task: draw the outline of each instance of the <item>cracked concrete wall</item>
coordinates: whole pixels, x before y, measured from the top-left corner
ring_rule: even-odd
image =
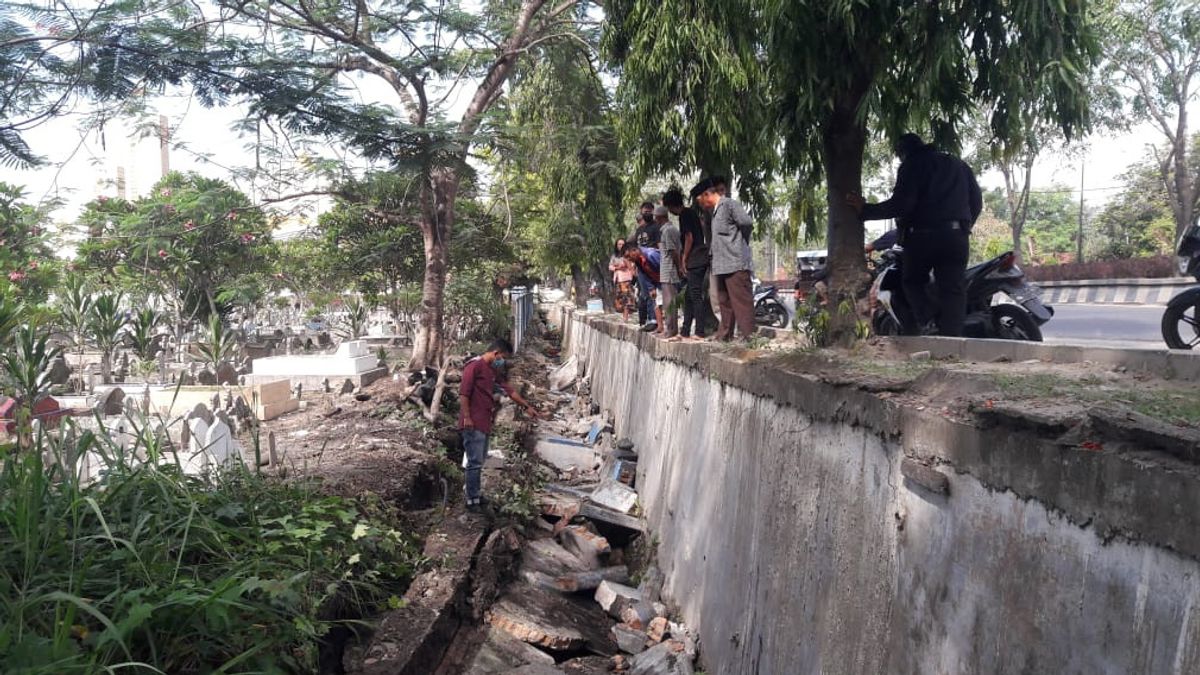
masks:
[[[1081,526],[1053,505],[987,484],[960,467],[941,467],[949,482],[948,496],[929,492],[900,475],[903,437],[805,409],[727,383],[737,364],[705,369],[702,359],[662,358],[621,337],[629,332],[602,330],[579,317],[564,321],[569,347],[586,368],[594,400],[614,415],[618,433],[632,438],[639,453],[638,491],[666,578],[665,595],[700,633],[703,665],[712,673],[1200,673],[1200,564],[1195,557],[1158,545]],[[845,393],[827,384],[830,400]],[[891,419],[874,421],[909,428]],[[1036,465],[1028,479],[1038,481]]]

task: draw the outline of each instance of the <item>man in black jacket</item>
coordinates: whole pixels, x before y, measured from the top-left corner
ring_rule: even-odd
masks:
[[[966,308],[965,272],[969,255],[969,234],[982,209],[982,195],[972,170],[960,159],[936,150],[914,134],[905,134],[896,142],[896,152],[901,161],[892,198],[877,204],[867,204],[860,195],[847,195],[847,201],[864,221],[896,218],[904,249],[902,267],[904,292],[912,307],[918,325],[923,327],[935,317],[925,292],[932,269],[940,303],[936,319],[939,335],[959,336],[962,332]]]

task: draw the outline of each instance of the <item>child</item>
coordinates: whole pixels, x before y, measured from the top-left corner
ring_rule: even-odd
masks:
[[[636,307],[636,302],[633,293],[633,283],[635,271],[633,263],[623,257],[623,251],[626,240],[622,238],[615,241],[614,256],[610,259],[609,268],[613,275],[612,279],[616,288],[615,307],[622,312],[623,320],[628,323],[631,309]]]

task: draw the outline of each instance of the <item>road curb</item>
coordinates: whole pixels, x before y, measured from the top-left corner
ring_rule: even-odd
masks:
[[[1091,362],[1143,372],[1166,379],[1181,380],[1200,380],[1200,353],[1162,348],[1116,348],[1069,344],[1055,344],[1002,340],[935,337],[893,337],[884,339],[897,350],[906,353],[928,351],[933,358],[952,358],[981,362],[1038,360],[1050,363],[1076,363]]]
[[[1107,304],[1130,305],[1165,305],[1179,292],[1196,285],[1195,279],[1183,277],[1150,279],[1103,279],[1032,282],[1043,290],[1043,300],[1049,304]]]

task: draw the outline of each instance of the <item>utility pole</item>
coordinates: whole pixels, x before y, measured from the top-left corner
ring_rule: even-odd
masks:
[[[162,177],[165,177],[170,172],[169,157],[169,136],[170,132],[166,115],[159,115],[160,156]]]
[[[1084,182],[1086,162],[1086,155],[1081,161],[1080,195],[1079,202],[1078,228],[1077,245],[1077,255],[1076,262],[1080,263],[1084,262]]]

